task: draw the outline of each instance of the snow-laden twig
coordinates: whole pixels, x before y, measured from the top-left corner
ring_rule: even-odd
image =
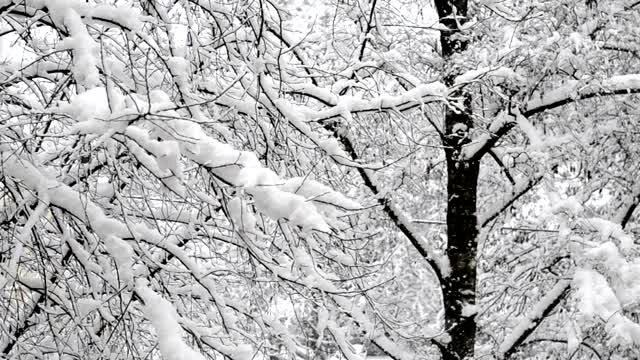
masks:
[[[498,355],[502,358],[508,358],[517,348],[539,325],[551,312],[562,299],[569,290],[571,282],[568,280],[560,280],[555,285],[533,308],[520,322],[503,341],[498,348]]]

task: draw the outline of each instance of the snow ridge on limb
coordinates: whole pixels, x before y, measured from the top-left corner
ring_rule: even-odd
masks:
[[[36,0],[27,0],[12,8],[9,12],[18,16],[32,16],[36,15],[37,11],[45,11],[50,15],[50,19],[57,25],[61,25],[65,23],[65,17],[68,10],[74,11],[83,18],[83,22],[99,23],[112,27],[120,27],[129,31],[138,31],[148,19],[140,15],[140,10],[130,6],[122,7],[118,7],[106,5],[92,5],[80,0],[67,0],[63,1],[55,0],[48,0],[44,1]],[[12,7],[11,0],[5,6]]]
[[[180,360],[184,359],[197,360],[204,360],[203,355],[189,347],[182,338],[181,330],[182,328],[178,322],[178,317],[175,310],[169,301],[166,300],[149,288],[144,279],[138,279],[136,286],[136,293],[141,297],[144,302],[144,311],[146,316],[151,322],[156,331],[158,338],[158,346],[164,359],[169,360]]]
[[[445,85],[439,82],[434,82],[427,84],[422,84],[402,94],[394,96],[389,95],[385,95],[366,100],[345,96],[338,97],[337,103],[331,108],[310,113],[306,116],[305,121],[310,122],[321,122],[341,116],[345,113],[357,113],[376,112],[393,110],[400,111],[406,111],[431,102],[444,102],[448,91]]]
[[[512,119],[512,116],[503,111],[494,119],[488,129],[476,139],[475,139],[470,143],[463,146],[462,151],[462,156],[465,161],[477,161],[493,148],[496,143],[514,127],[515,123]]]
[[[507,358],[513,354],[519,345],[521,345],[523,342],[551,312],[557,306],[564,296],[568,293],[571,281],[567,280],[559,280],[556,284],[534,307],[521,321],[503,341],[500,345],[498,351],[499,358]]]
[[[274,91],[275,87],[268,74],[263,74],[260,78],[263,84],[262,88],[276,108],[277,112],[281,113],[297,130],[304,134],[331,156],[337,162],[344,165],[356,167],[366,186],[376,195],[380,195],[380,188],[376,181],[373,172],[360,166],[356,162],[359,158],[351,141],[346,134],[338,134],[328,122],[324,127],[333,132],[333,140],[340,143],[345,149],[332,150],[334,148],[327,148],[326,143],[320,140],[318,134],[312,132],[308,125],[300,120],[304,115],[283,99],[278,99]],[[385,212],[429,264],[440,282],[448,275],[449,269],[448,262],[445,256],[436,254],[427,243],[419,234],[411,222],[388,196],[377,197],[377,200]],[[345,112],[338,112],[332,116],[340,116]]]
[[[579,100],[601,96],[630,94],[635,93],[640,93],[640,74],[629,74],[625,75],[614,76],[599,82],[595,81],[586,83],[575,80],[546,93],[538,97],[528,101],[522,114],[526,117]]]
[[[485,67],[478,69],[469,71],[461,75],[457,76],[454,80],[454,86],[460,86],[475,81],[486,78],[491,78],[494,84],[508,81],[520,83],[524,83],[525,81],[523,77],[511,69],[506,67]]]

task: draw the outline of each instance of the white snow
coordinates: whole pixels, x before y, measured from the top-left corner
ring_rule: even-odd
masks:
[[[464,305],[462,308],[461,315],[464,317],[469,317],[474,315],[478,313],[478,305],[474,304],[464,304]]]
[[[133,286],[134,277],[132,272],[133,266],[133,260],[134,252],[131,246],[120,238],[113,236],[108,236],[104,241],[105,247],[116,263],[117,267],[117,271],[120,277],[121,281],[123,281],[126,286]]]
[[[60,44],[58,49],[71,49],[73,53],[73,66],[72,70],[76,81],[86,89],[92,89],[100,84],[98,68],[98,62],[99,50],[97,45],[93,39],[88,33],[85,25],[82,21],[79,14],[73,8],[67,8],[64,17],[64,23],[71,37],[65,38]]]
[[[468,71],[465,73],[456,77],[454,81],[454,85],[460,85],[485,78],[491,79],[494,84],[502,83],[507,81],[516,83],[517,84],[524,84],[524,78],[511,69],[504,67],[484,67],[477,69]]]
[[[357,210],[362,209],[361,205],[327,186],[309,178],[299,177],[286,179],[279,189],[284,191],[300,195],[310,200],[327,204],[348,210]]]
[[[625,233],[620,224],[609,221],[605,219],[593,217],[591,218],[587,218],[583,220],[585,224],[589,227],[595,228],[601,235],[602,240],[607,240],[611,238],[618,240],[620,245],[621,249],[626,250],[630,250],[634,243],[633,237]]]
[[[573,216],[581,214],[585,210],[578,198],[574,196],[570,196],[565,198],[561,197],[558,193],[552,192],[548,192],[547,196],[551,205],[551,213],[557,214],[563,212]]]
[[[578,348],[582,341],[582,335],[580,329],[575,321],[569,321],[565,326],[565,331],[567,335],[567,353],[571,356]]]
[[[244,199],[240,197],[235,197],[228,201],[227,205],[227,209],[232,220],[233,224],[241,230],[251,233],[256,232],[256,219],[254,214],[247,208],[246,203]]]
[[[554,89],[536,97],[528,102],[526,107],[527,111],[531,111],[557,103],[567,100],[578,98],[585,95],[601,92],[605,92],[631,90],[635,90],[640,89],[640,74],[630,74],[615,76],[600,82],[593,82],[585,84],[575,80],[567,81],[567,83]]]
[[[621,309],[617,298],[607,283],[606,279],[600,274],[594,270],[582,269],[578,269],[574,276],[574,285],[577,291],[575,296],[578,300],[578,309],[584,315],[590,317],[597,317],[603,319],[608,319]]]
[[[541,317],[543,312],[547,308],[570,286],[570,282],[567,280],[559,280],[556,284],[534,307],[529,314],[527,314],[511,332],[508,336],[505,337],[498,350],[502,358],[507,351],[508,351],[513,347],[518,338],[534,325],[534,322],[538,321]]]
[[[518,112],[516,118],[517,123],[522,131],[525,133],[530,142],[530,148],[533,150],[544,150],[544,142],[542,133],[531,124],[528,119]]]
[[[149,288],[143,279],[139,279],[136,284],[136,292],[144,300],[144,310],[145,314],[155,329],[158,337],[158,347],[162,355],[164,360],[205,360],[204,356],[187,345],[182,338],[182,328],[178,321],[178,316],[173,306],[166,300]]]
[[[598,319],[604,322],[610,338],[608,343],[611,345],[636,346],[640,345],[640,325],[632,321],[623,314],[621,304],[611,288],[609,286],[605,277],[593,270],[587,269],[578,269],[574,277],[574,284],[577,289],[575,296],[578,303],[578,309],[582,315],[590,319]]]
[[[100,307],[102,303],[101,301],[89,298],[82,298],[76,300],[76,304],[78,309],[78,316],[82,318],[86,316],[90,313],[96,310]]]

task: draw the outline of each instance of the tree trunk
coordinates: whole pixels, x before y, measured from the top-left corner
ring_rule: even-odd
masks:
[[[472,124],[469,114],[457,114],[449,110],[445,119],[446,129],[445,139],[448,174],[448,193],[447,226],[448,244],[446,252],[451,268],[450,276],[445,281],[443,288],[446,327],[451,337],[450,342],[443,353],[443,359],[463,359],[467,357],[473,357],[476,331],[475,315],[463,316],[463,306],[475,305],[476,283],[477,226],[476,207],[477,182],[479,171],[479,160],[462,160],[460,155],[462,146],[470,141],[467,136]]]
[[[448,110],[445,119],[445,134],[443,140],[447,160],[448,178],[447,234],[448,242],[446,253],[451,267],[450,275],[443,283],[443,298],[446,328],[451,338],[449,343],[441,348],[443,360],[460,360],[468,357],[473,358],[476,332],[475,315],[463,316],[463,310],[465,306],[475,305],[476,285],[477,224],[476,209],[477,183],[479,171],[479,159],[463,160],[461,154],[462,146],[469,142],[469,131],[473,125],[472,119],[469,113],[458,113]],[[461,25],[466,22],[467,8],[467,0],[435,0],[434,3],[441,23],[449,29],[441,31],[441,55],[446,59],[457,53],[465,50],[468,44],[466,39],[459,34]],[[456,71],[445,74],[444,80],[447,85],[451,85]]]
[[[441,30],[441,46],[442,56],[446,58],[457,52],[464,51],[467,46],[467,41],[460,37],[456,37],[455,34],[459,32],[459,25],[466,23],[467,5],[467,0],[435,0],[435,6],[439,16],[440,23],[446,26],[449,30]]]

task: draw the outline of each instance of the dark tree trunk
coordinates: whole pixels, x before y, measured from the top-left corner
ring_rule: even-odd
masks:
[[[479,170],[479,160],[462,160],[461,155],[461,147],[470,141],[467,136],[472,124],[469,114],[459,114],[449,111],[445,117],[446,129],[445,144],[447,148],[446,153],[448,173],[448,187],[447,227],[448,243],[446,253],[450,263],[451,271],[450,275],[443,284],[443,294],[446,324],[451,339],[443,354],[443,359],[463,359],[467,357],[473,357],[476,331],[476,323],[473,315],[467,317],[463,316],[463,306],[468,305],[475,305],[476,283],[477,226],[476,207],[477,182]]]
[[[448,241],[446,253],[451,267],[450,276],[443,281],[443,300],[445,311],[445,324],[451,338],[449,343],[441,348],[443,360],[473,358],[476,335],[476,324],[474,315],[463,317],[463,308],[467,305],[475,305],[476,287],[477,224],[476,209],[477,183],[479,171],[479,159],[464,160],[461,155],[462,146],[469,142],[469,132],[473,125],[470,113],[458,113],[448,110],[445,119],[445,134],[443,139],[446,154],[448,173],[448,181],[447,231]],[[467,41],[460,33],[460,26],[466,22],[467,10],[467,0],[434,0],[441,24],[449,29],[441,31],[441,54],[446,59],[456,53],[464,51],[467,46]],[[451,85],[453,79],[457,74],[450,72],[444,78],[446,85]],[[469,104],[464,108],[469,109]]]
[[[467,0],[435,0],[435,4],[441,24],[445,25],[449,30],[441,31],[441,48],[443,57],[448,57],[457,52],[465,50],[468,42],[459,36],[455,36],[459,31],[459,25],[460,25],[466,22],[467,7]]]

